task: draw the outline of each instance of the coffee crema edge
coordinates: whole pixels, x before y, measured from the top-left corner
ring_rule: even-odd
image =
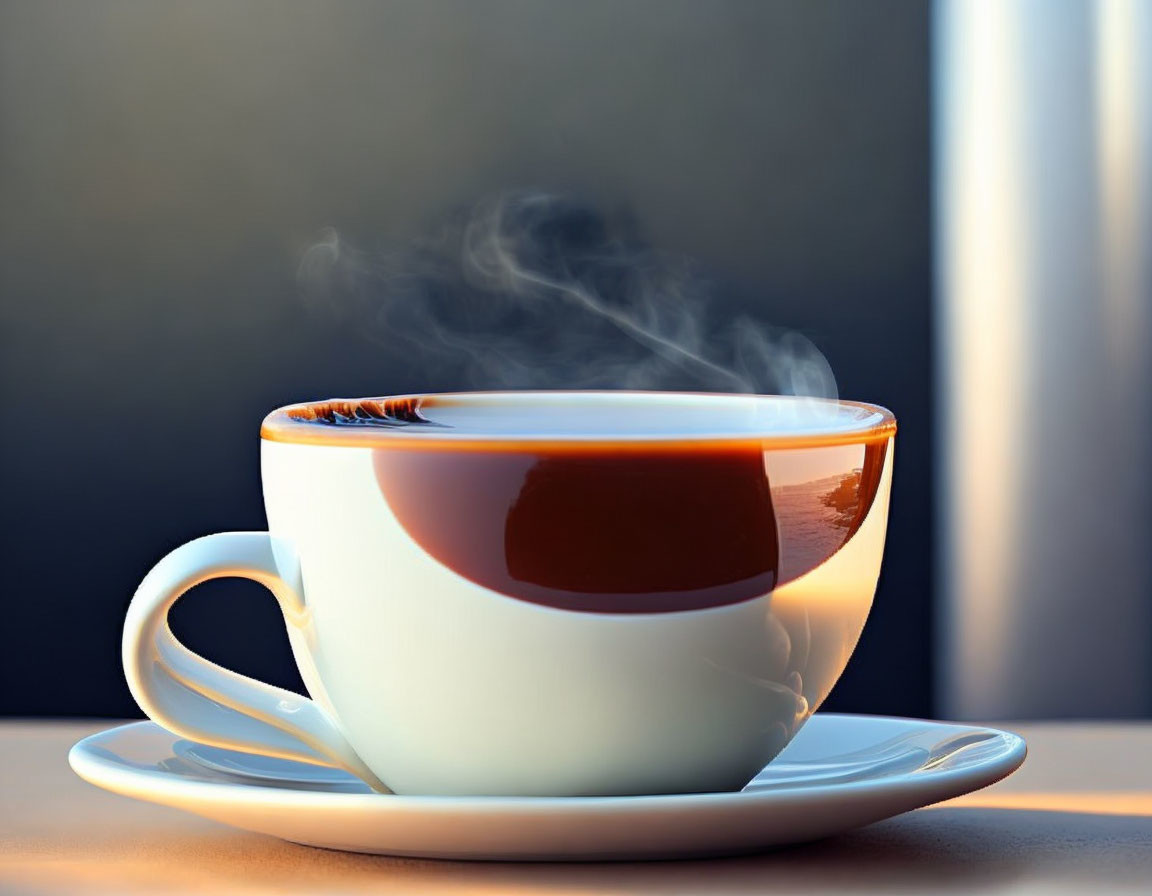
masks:
[[[267,441],[308,445],[462,451],[570,450],[582,452],[602,450],[617,451],[688,450],[693,448],[768,449],[797,449],[862,444],[884,441],[896,434],[897,424],[893,413],[878,405],[848,400],[815,399],[824,403],[865,411],[881,419],[857,428],[802,432],[655,434],[551,434],[496,433],[479,435],[454,431],[451,427],[421,417],[420,407],[478,396],[521,395],[590,395],[606,393],[568,391],[564,392],[511,392],[431,393],[373,398],[321,400],[288,405],[270,412],[261,423],[260,437]],[[611,395],[666,395],[672,397],[742,397],[738,393],[639,392],[618,391]],[[348,422],[332,422],[333,414]],[[789,396],[744,396],[749,397],[777,398]],[[355,418],[368,425],[356,425]]]

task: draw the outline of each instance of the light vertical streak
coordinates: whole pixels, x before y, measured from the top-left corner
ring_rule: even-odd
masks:
[[[938,440],[941,463],[941,590],[948,595],[939,618],[939,671],[950,699],[947,712],[965,714],[965,694],[991,692],[1006,674],[1005,659],[1011,647],[1004,608],[1012,599],[1017,573],[1013,534],[1018,528],[1018,498],[1028,341],[1020,296],[1025,287],[1020,247],[1023,241],[1021,159],[1012,136],[1020,121],[1019,81],[1014,54],[1016,18],[1010,3],[961,1],[937,4],[934,41],[937,70],[937,165],[935,173],[938,240],[938,380],[942,399],[938,413]]]

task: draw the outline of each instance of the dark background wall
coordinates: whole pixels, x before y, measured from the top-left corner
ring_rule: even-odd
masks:
[[[709,2],[283,2],[0,2],[0,463],[0,562],[4,615],[0,649],[0,714],[136,715],[118,666],[122,612],[140,577],[160,555],[192,537],[215,530],[263,528],[256,431],[265,411],[296,399],[464,387],[307,312],[293,280],[300,253],[328,223],[366,243],[403,238],[446,208],[496,190],[528,186],[573,191],[634,211],[650,241],[748,284],[748,310],[765,322],[800,329],[827,354],[845,396],[886,404],[901,421],[887,559],[872,619],[829,708],[905,714],[930,714],[928,15],[924,2]],[[174,628],[191,646],[240,671],[290,687],[297,679],[273,601],[251,582],[203,585],[174,612]]]

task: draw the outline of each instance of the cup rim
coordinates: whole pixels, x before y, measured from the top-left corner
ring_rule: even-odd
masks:
[[[614,450],[676,448],[695,446],[756,446],[763,449],[800,448],[873,443],[894,436],[897,424],[892,412],[876,404],[847,400],[759,394],[636,390],[485,390],[419,393],[354,399],[331,399],[296,403],[277,408],[263,419],[260,434],[264,441],[310,445],[433,450],[548,450],[569,448],[584,451],[600,448]],[[420,411],[432,408],[513,400],[531,402],[568,398],[607,402],[658,401],[687,406],[702,402],[790,403],[797,417],[807,412],[810,421],[782,429],[778,421],[772,430],[721,431],[574,433],[475,432],[457,431],[425,421]],[[810,419],[814,408],[834,409],[840,413],[836,426],[814,426]],[[369,425],[322,425],[338,419],[361,420]]]

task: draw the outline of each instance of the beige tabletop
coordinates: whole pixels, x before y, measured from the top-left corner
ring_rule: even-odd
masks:
[[[427,861],[346,854],[294,845],[104,792],[76,778],[66,763],[67,749],[78,739],[111,723],[0,722],[0,894],[114,893],[324,893],[520,894],[649,893],[706,894],[888,892],[1152,893],[1152,724],[1006,724],[1028,738],[1030,757],[1016,775],[984,791],[824,841],[750,857],[702,861],[600,864],[521,864]]]

